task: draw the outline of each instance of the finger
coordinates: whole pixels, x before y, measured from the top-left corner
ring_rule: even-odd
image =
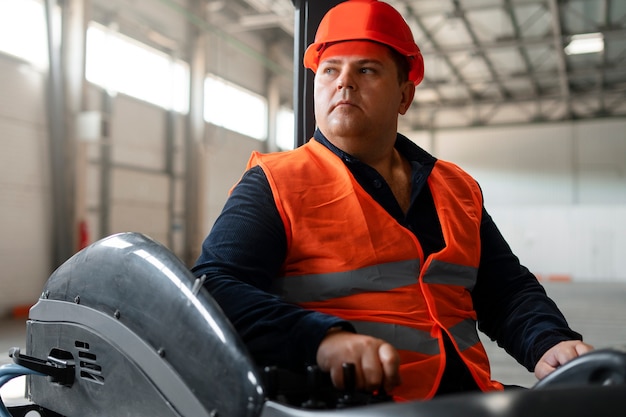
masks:
[[[378,348],[372,348],[365,351],[361,359],[361,380],[357,384],[358,387],[367,391],[373,391],[382,385],[384,372],[378,353]],[[358,376],[358,370],[357,372],[357,378]]]
[[[557,350],[555,356],[557,356],[558,365],[563,365],[572,360],[583,354],[588,352],[594,348],[590,345],[586,344],[581,341],[566,341],[556,346]]]
[[[537,363],[537,364],[534,372],[537,379],[540,380],[544,378],[549,374],[553,372],[556,368],[553,366],[544,361],[541,361]]]
[[[399,370],[400,357],[397,351],[392,345],[385,343],[380,346],[378,354],[383,368],[383,385],[386,390],[390,391],[401,383],[400,379]]]
[[[561,342],[553,347],[547,351],[541,359],[541,362],[544,362],[554,368],[562,365],[575,358],[577,355],[574,345],[570,340],[565,342]]]
[[[591,345],[584,343],[581,342],[576,345],[575,348],[578,355],[582,355],[591,351],[594,349]]]
[[[344,378],[343,371],[342,367],[338,366],[334,366],[330,368],[330,373],[332,384],[338,389],[343,390],[345,387],[345,383]]]
[[[568,346],[566,348],[556,351],[555,354],[557,363],[557,367],[565,364],[578,356],[576,350],[573,345],[572,347]]]

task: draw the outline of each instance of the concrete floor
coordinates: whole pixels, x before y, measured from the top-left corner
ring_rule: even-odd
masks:
[[[626,283],[577,283],[549,282],[544,284],[547,292],[559,306],[567,318],[572,328],[582,334],[587,342],[598,348],[617,346],[626,346]],[[493,343],[484,338],[485,345],[492,364],[493,378],[503,383],[531,387],[536,381],[535,377]],[[7,353],[12,346],[25,348],[25,320],[0,320],[0,365],[12,362]],[[5,402],[12,397],[24,395],[23,379],[14,381],[5,385],[0,392]]]
[[[584,283],[562,282],[546,282],[544,286],[548,294],[557,304],[567,319],[571,328],[583,335],[584,341],[598,348],[621,346],[626,346],[626,283]],[[530,387],[536,383],[536,378],[513,359],[502,349],[487,339],[483,339],[484,344],[491,361],[493,378],[503,383]]]

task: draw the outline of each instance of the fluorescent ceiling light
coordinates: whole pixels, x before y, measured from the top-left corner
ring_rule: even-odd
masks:
[[[583,54],[602,52],[604,49],[604,41],[602,33],[588,33],[586,34],[573,35],[569,44],[563,49],[567,55]]]

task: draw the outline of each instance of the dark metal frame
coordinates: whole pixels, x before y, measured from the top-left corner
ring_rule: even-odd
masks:
[[[302,60],[307,46],[313,42],[318,25],[324,15],[329,9],[343,1],[344,0],[292,0],[295,7],[294,52],[294,147],[301,146],[311,137],[315,129],[315,123],[313,101],[313,73],[302,66]]]

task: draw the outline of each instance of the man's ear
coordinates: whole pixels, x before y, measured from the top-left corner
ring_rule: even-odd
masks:
[[[405,81],[401,86],[401,99],[398,110],[398,114],[404,115],[412,104],[415,93],[416,85],[411,81]]]

